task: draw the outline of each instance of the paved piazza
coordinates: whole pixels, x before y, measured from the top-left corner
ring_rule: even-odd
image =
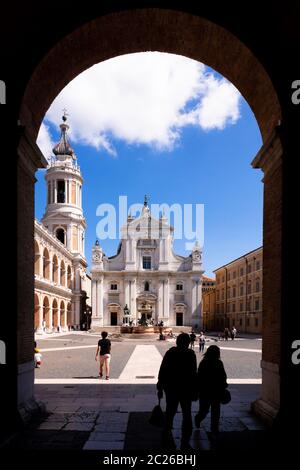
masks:
[[[137,339],[117,338],[112,340],[111,381],[106,381],[98,378],[98,365],[94,359],[98,336],[80,332],[64,335],[58,334],[36,339],[43,355],[42,367],[36,371],[35,397],[46,406],[46,412],[41,420],[32,423],[23,433],[18,441],[12,447],[33,450],[91,450],[121,452],[145,451],[155,453],[162,453],[161,440],[161,430],[150,425],[148,421],[152,409],[157,404],[156,387],[157,374],[162,357],[167,349],[174,345],[174,341],[158,341],[157,336]],[[191,443],[195,451],[214,449],[228,452],[235,451],[238,444],[239,449],[255,450],[265,442],[266,432],[264,427],[250,411],[250,403],[260,396],[261,382],[260,368],[261,350],[261,342],[259,338],[241,338],[234,341],[222,341],[217,343],[221,348],[232,399],[229,404],[221,407],[220,434],[216,442],[210,440],[210,415],[202,422],[200,430],[194,428]],[[173,436],[178,450],[180,445],[181,423],[180,407],[174,421]],[[198,402],[193,402],[192,412],[194,416],[198,408]],[[202,356],[196,347],[196,351],[198,362]],[[210,338],[208,344],[215,344],[214,338]],[[165,409],[165,401],[163,397],[161,408]]]
[[[99,367],[95,360],[95,352],[99,336],[83,333],[76,333],[71,335],[60,336],[37,340],[43,356],[43,363],[41,368],[36,370],[36,383],[45,383],[40,379],[47,379],[53,383],[50,379],[71,379],[81,381],[85,378],[89,381],[97,379]],[[175,340],[159,341],[156,334],[148,338],[144,337],[140,339],[120,338],[112,339],[112,347],[111,370],[110,376],[114,383],[122,382],[129,383],[142,383],[140,379],[136,379],[137,376],[155,376],[151,379],[144,379],[143,383],[156,383],[157,375],[161,360],[166,350],[175,344]],[[221,353],[228,379],[256,379],[256,383],[261,377],[260,361],[261,357],[261,339],[241,339],[215,342],[214,337],[210,337],[206,345],[217,344],[221,349]],[[194,344],[198,363],[203,355],[198,352],[198,345]]]

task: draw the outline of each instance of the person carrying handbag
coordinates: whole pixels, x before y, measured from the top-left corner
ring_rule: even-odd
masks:
[[[210,345],[198,367],[197,378],[199,397],[199,411],[195,417],[195,424],[198,429],[201,422],[207,415],[211,408],[211,428],[212,438],[216,438],[219,431],[220,409],[221,403],[228,403],[230,400],[230,393],[226,390],[228,386],[227,381],[227,377],[223,363],[220,358],[220,348],[215,345]]]

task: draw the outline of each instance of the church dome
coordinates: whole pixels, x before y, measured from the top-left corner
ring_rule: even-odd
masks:
[[[60,124],[61,134],[60,140],[55,146],[53,149],[53,153],[57,156],[61,155],[65,155],[74,156],[74,151],[71,146],[68,140],[67,133],[69,127],[66,123],[67,119],[65,115],[61,118],[64,122]]]

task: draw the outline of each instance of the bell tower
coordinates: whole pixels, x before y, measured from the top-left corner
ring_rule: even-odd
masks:
[[[80,169],[77,163],[77,158],[69,143],[67,134],[69,127],[67,123],[66,113],[64,113],[60,126],[61,132],[60,140],[53,150],[54,155],[46,172],[45,178],[47,183],[47,202],[46,211],[42,219],[44,226],[68,248],[73,253],[84,259],[84,237],[86,226],[86,222],[83,214],[82,205],[82,186],[83,180]]]

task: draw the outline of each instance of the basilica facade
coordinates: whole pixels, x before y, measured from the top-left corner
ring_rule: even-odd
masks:
[[[183,326],[200,327],[202,323],[201,305],[202,295],[202,252],[200,246],[196,242],[190,255],[186,257],[173,253],[173,240],[174,230],[163,213],[158,220],[152,216],[146,197],[139,217],[135,218],[129,215],[126,222],[121,229],[121,239],[117,253],[113,256],[109,257],[105,255],[99,241],[93,246],[91,271],[92,285],[92,327],[115,326],[127,324],[136,325],[142,321],[154,324],[162,322],[166,326]]]

